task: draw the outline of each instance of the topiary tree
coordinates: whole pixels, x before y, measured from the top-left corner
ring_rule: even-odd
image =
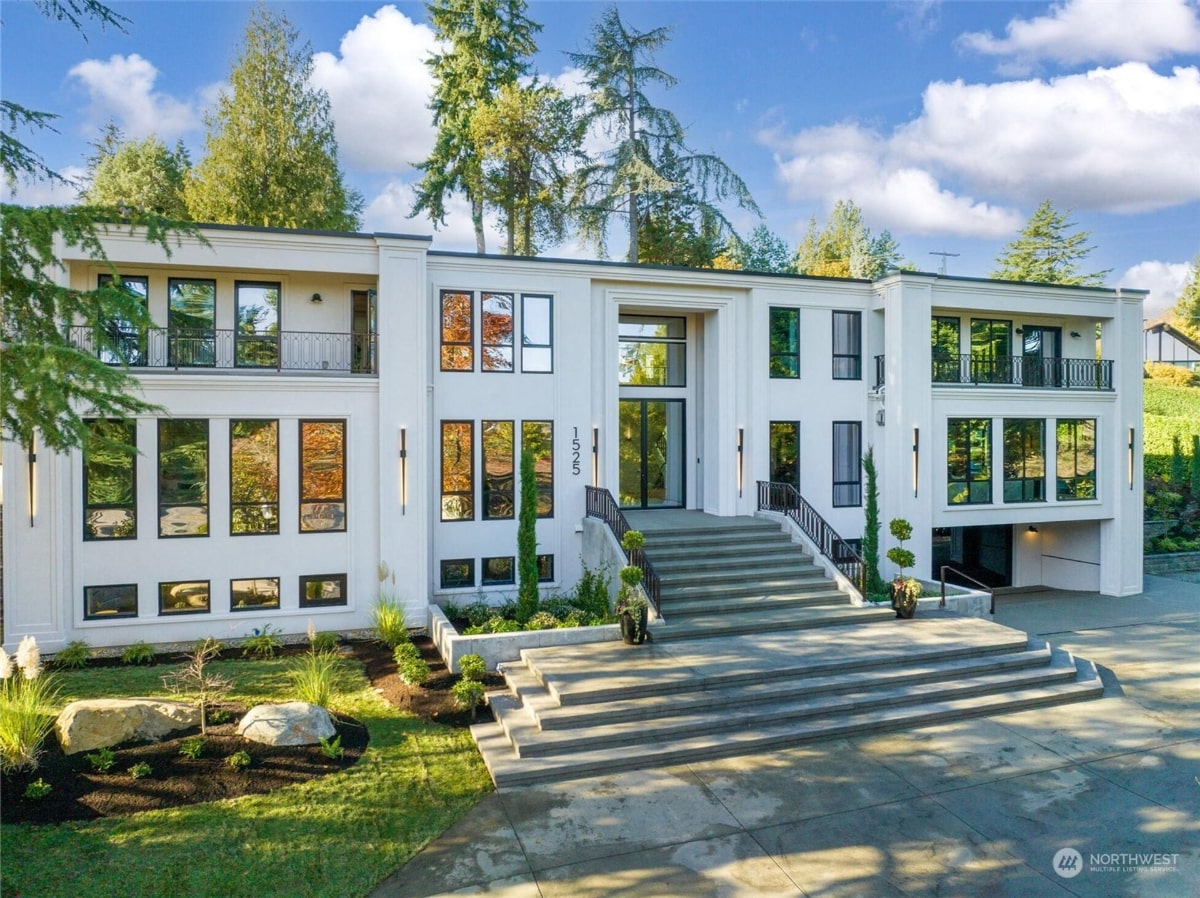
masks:
[[[539,598],[536,529],[538,498],[534,454],[530,447],[523,445],[520,463],[520,503],[518,513],[517,557],[518,575],[518,588],[516,618],[523,626],[538,610]]]
[[[915,556],[912,551],[904,548],[903,543],[912,537],[912,526],[906,519],[896,518],[889,523],[890,534],[901,544],[887,550],[887,558],[899,567],[899,572],[892,582],[892,602],[898,616],[911,617],[914,611],[922,589],[921,584],[914,578],[906,575],[905,570],[915,565]]]
[[[866,480],[866,494],[864,516],[864,527],[861,545],[864,564],[866,569],[864,574],[865,590],[868,597],[886,594],[887,587],[879,572],[879,536],[881,524],[879,517],[879,509],[878,474],[871,446],[863,457],[862,464]]]

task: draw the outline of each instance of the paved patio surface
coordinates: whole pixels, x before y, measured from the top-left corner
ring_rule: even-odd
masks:
[[[496,895],[517,898],[612,896],[859,896],[930,895],[1043,896],[1200,896],[1200,584],[1147,576],[1143,595],[1118,600],[1089,593],[1051,591],[1000,597],[995,621],[1045,638],[1100,664],[1107,691],[1100,700],[861,738],[823,742],[772,753],[495,792],[380,887],[375,896]]]

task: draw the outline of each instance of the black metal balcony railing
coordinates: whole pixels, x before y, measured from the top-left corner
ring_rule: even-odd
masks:
[[[854,586],[862,596],[866,596],[865,580],[866,568],[862,558],[854,548],[836,532],[802,496],[793,484],[774,482],[758,481],[758,509],[785,514],[797,523],[801,530]]]
[[[600,520],[607,525],[619,543],[631,528],[613,496],[607,489],[590,486],[586,486],[586,515]],[[625,550],[628,564],[639,568],[643,574],[643,584],[649,601],[658,615],[659,613],[660,579],[646,555],[643,549]]]
[[[964,354],[956,356],[935,357],[932,362],[931,380],[938,384],[992,384],[1043,388],[1113,390],[1113,360],[1079,358],[1042,358],[1018,356],[984,357]]]
[[[155,329],[145,331],[116,327],[107,330],[108,344],[119,347],[119,351],[100,346],[92,329],[83,325],[70,328],[70,339],[78,349],[97,354],[105,363],[118,364],[123,361],[133,368],[161,369],[202,368],[292,371],[320,371],[377,374],[376,335],[372,334],[285,331],[278,334],[247,334],[235,330]]]

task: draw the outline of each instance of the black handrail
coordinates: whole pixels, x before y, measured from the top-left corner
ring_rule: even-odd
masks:
[[[586,486],[586,515],[600,520],[607,525],[620,544],[626,533],[632,529],[615,499],[607,489],[590,486]],[[624,550],[629,564],[638,567],[643,573],[643,583],[649,602],[659,615],[660,579],[646,555],[644,549]]]
[[[1105,359],[1069,358],[1047,358],[1016,356],[1002,356],[990,357],[967,354],[956,355],[935,353],[932,363],[931,380],[937,384],[993,384],[1043,388],[1113,390],[1113,361]]]
[[[941,591],[941,598],[939,607],[946,608],[946,572],[950,571],[966,580],[987,591],[991,598],[989,614],[994,616],[995,612],[995,592],[994,588],[987,585],[965,573],[948,565],[942,565],[940,569]]]
[[[803,533],[815,543],[822,555],[829,559],[840,572],[849,579],[862,596],[866,597],[866,565],[856,550],[834,530],[800,494],[794,485],[786,483],[758,481],[758,509],[785,514],[797,523]]]

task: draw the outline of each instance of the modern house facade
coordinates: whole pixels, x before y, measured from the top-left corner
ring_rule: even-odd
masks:
[[[1174,365],[1195,371],[1200,370],[1200,343],[1168,321],[1161,320],[1147,323],[1144,328],[1144,357],[1146,362],[1155,362]]]
[[[48,650],[76,638],[97,646],[244,636],[266,624],[290,632],[365,628],[381,588],[401,599],[411,626],[425,625],[429,603],[511,597],[514,587],[520,454],[527,447],[536,455],[539,572],[547,590],[569,589],[580,577],[586,485],[606,488],[625,509],[686,508],[726,516],[756,513],[759,481],[790,483],[843,538],[858,539],[863,527],[862,453],[873,446],[880,475],[882,521],[901,516],[913,523],[918,576],[933,578],[946,563],[1000,585],[1066,587],[1124,596],[1141,591],[1142,291],[1043,286],[895,272],[875,282],[433,252],[426,237],[205,227],[166,254],[137,235],[111,234],[104,245],[125,286],[145,299],[157,329],[141,334],[114,321],[146,398],[164,411],[111,425],[138,447],[138,457],[4,448],[4,631],[6,643],[32,632]],[[61,247],[64,282],[87,289],[111,274],[75,248]]]

